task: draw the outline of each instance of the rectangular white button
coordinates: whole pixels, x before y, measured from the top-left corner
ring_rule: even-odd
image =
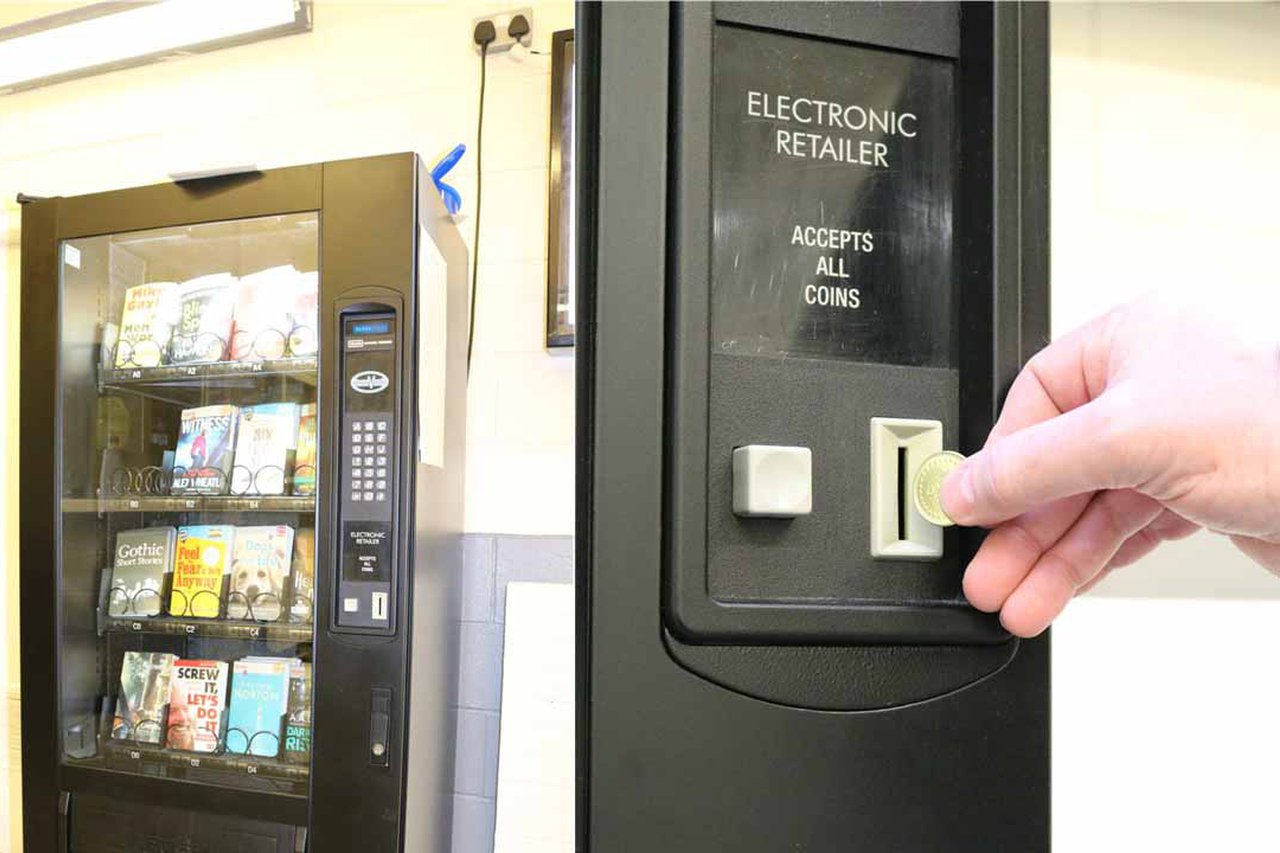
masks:
[[[812,510],[812,462],[810,448],[791,446],[749,445],[733,450],[733,510],[738,516],[787,518],[808,515]]]
[[[344,598],[343,605],[344,612],[353,613],[358,612],[359,608],[359,600],[356,598]]]

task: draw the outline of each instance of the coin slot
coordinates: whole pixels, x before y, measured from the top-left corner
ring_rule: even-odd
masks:
[[[908,513],[910,509],[908,505],[909,499],[909,481],[907,477],[908,463],[907,447],[899,445],[897,455],[898,489],[897,535],[899,541],[908,539],[906,530]]]
[[[915,507],[911,492],[917,470],[926,459],[943,449],[942,423],[935,420],[875,417],[871,419],[870,466],[870,536],[869,549],[873,558],[891,560],[935,560],[942,556],[943,529],[925,519]]]

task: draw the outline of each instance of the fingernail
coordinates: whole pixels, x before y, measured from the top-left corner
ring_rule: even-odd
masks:
[[[969,515],[974,503],[974,494],[970,466],[965,465],[952,472],[944,481],[940,496],[943,508],[949,517],[956,521],[961,521]]]

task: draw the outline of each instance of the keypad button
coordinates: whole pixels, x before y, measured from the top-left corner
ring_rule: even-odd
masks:
[[[386,492],[376,492],[376,501],[385,501],[386,497]]]
[[[353,468],[351,471],[351,477],[356,478],[362,477],[363,473],[362,469],[358,468]]]
[[[385,490],[386,486],[386,480],[376,480],[376,488],[379,489]]]
[[[384,431],[376,434],[376,442],[387,442],[387,435]]]
[[[352,425],[353,432],[360,432],[362,429],[362,422],[354,422]]]
[[[364,459],[364,466],[374,466],[374,458],[370,456],[366,456]],[[379,464],[385,464],[385,460],[384,462]]]
[[[387,456],[377,456],[377,466],[385,466],[387,463]],[[373,464],[370,462],[366,461],[366,465]],[[366,456],[366,460],[369,458]]]
[[[362,497],[361,492],[353,491],[351,495],[352,501],[357,502],[361,501]]]
[[[387,421],[377,421],[377,429],[380,431],[385,431],[387,428]],[[366,429],[370,428],[367,421],[366,423]]]
[[[380,478],[384,478],[388,475],[386,473],[387,469],[381,467],[376,469],[376,476]]]
[[[372,501],[374,497],[373,492],[367,491],[363,493],[365,501]]]
[[[378,444],[376,450],[377,454],[387,454],[387,446],[384,444]]]

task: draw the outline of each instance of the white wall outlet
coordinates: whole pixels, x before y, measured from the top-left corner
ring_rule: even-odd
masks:
[[[522,37],[519,41],[525,48],[530,47],[532,43],[534,20],[532,6],[504,11],[475,18],[472,23],[471,32],[474,33],[476,26],[485,21],[493,23],[496,34],[496,39],[488,45],[487,53],[491,54],[507,51],[514,47],[518,40],[509,34],[512,21],[518,16],[524,16],[529,25],[529,32]],[[480,45],[474,44],[476,51],[480,52]]]

